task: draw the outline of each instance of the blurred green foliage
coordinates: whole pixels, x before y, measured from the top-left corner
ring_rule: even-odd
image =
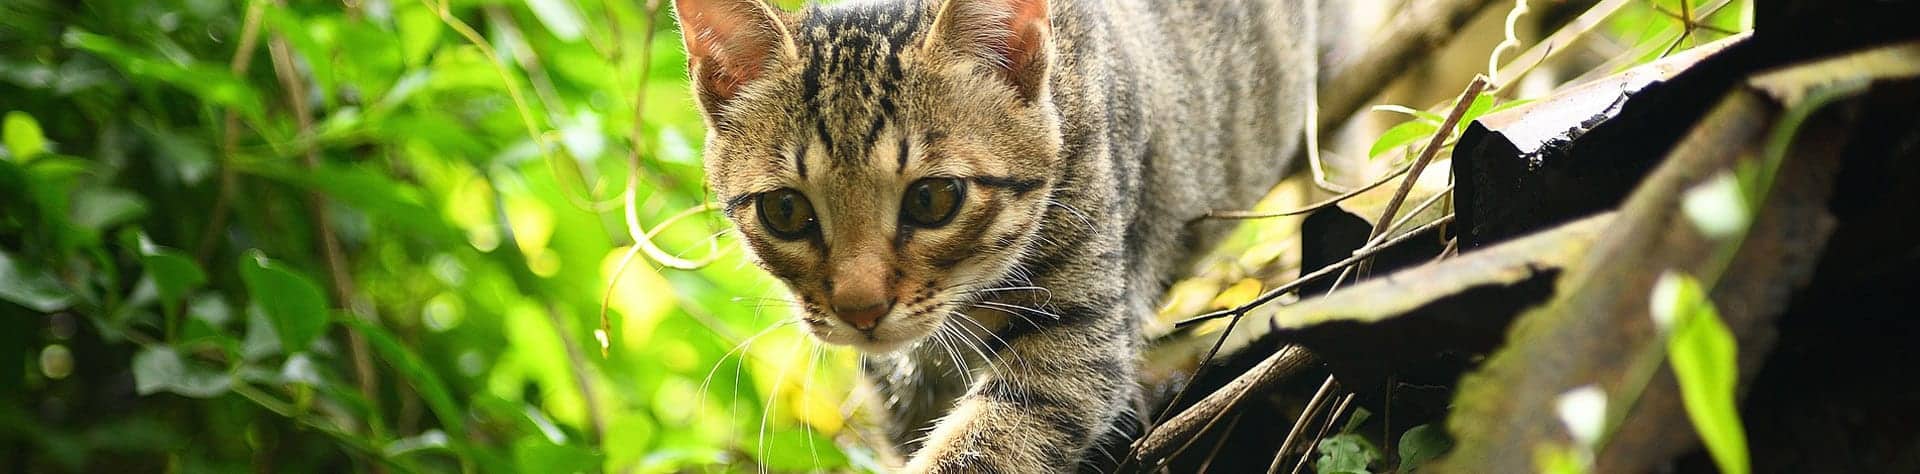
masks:
[[[238,471],[642,472],[769,469],[783,471],[872,469],[874,455],[849,427],[850,353],[820,349],[793,327],[776,325],[788,309],[776,284],[744,261],[720,216],[705,211],[698,155],[704,127],[688,98],[680,41],[665,7],[641,1],[499,0],[4,0],[0,10],[0,313],[0,472]],[[714,262],[696,270],[667,269],[643,255],[618,272],[646,231],[664,254]],[[609,331],[598,332],[604,300]]]
[[[876,470],[874,441],[854,412],[852,353],[822,348],[782,321],[790,306],[773,281],[745,262],[723,219],[709,211],[699,168],[703,125],[689,98],[679,34],[659,0],[0,0],[0,444],[0,472],[292,471],[618,472]],[[1706,16],[1680,0],[1637,1],[1606,28],[1623,50],[1613,71],[1721,36],[1674,20],[1684,12],[1719,30],[1743,30],[1748,1]],[[1369,156],[1424,142],[1441,120],[1418,116],[1381,136]],[[1329,467],[1367,468],[1378,449],[1322,444]],[[1287,243],[1243,231],[1244,260],[1271,262]],[[1401,440],[1401,456],[1439,449]],[[1475,115],[1517,103],[1475,103]],[[710,263],[692,271],[662,267],[688,261]]]

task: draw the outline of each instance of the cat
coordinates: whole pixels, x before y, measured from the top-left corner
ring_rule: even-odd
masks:
[[[1316,71],[1311,27],[1314,0],[929,0],[851,1],[788,12],[759,0],[674,0],[697,106],[707,126],[703,168],[710,187],[756,264],[788,286],[805,329],[822,342],[855,347],[863,354],[862,370],[882,396],[892,440],[906,454],[908,472],[1059,472],[1107,465],[1142,426],[1143,391],[1135,379],[1144,343],[1140,331],[1166,286],[1230,228],[1228,223],[1201,219],[1211,210],[1246,209],[1282,178],[1301,139],[1305,103]]]

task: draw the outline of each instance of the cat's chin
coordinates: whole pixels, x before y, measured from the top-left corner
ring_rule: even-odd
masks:
[[[859,333],[842,328],[834,328],[823,330],[816,328],[810,332],[817,341],[832,345],[850,347],[862,353],[879,355],[895,353],[912,346],[919,341],[926,338],[926,334],[913,335],[901,333],[911,332],[911,329],[898,327],[890,328],[883,324],[879,331],[871,335]]]

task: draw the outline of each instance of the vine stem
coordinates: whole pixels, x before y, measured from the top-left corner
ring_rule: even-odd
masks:
[[[314,234],[319,243],[334,299],[351,317],[371,320],[356,310],[353,298],[356,293],[328,207],[328,198],[319,190],[309,190],[306,197],[309,211],[314,221]],[[276,32],[270,39],[268,47],[274,71],[284,90],[300,133],[310,133],[315,127],[307,99],[308,95],[306,85],[294,68],[291,51],[283,34]],[[378,412],[379,379],[372,362],[367,341],[358,331],[347,330],[350,357],[353,361],[358,389],[374,411]],[[321,167],[318,148],[310,148],[301,155],[301,165],[311,172]],[[384,437],[384,428],[377,423],[368,422],[368,428],[376,439]]]

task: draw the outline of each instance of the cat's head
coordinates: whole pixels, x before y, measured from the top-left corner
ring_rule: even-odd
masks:
[[[1059,166],[1060,131],[1047,86],[1054,45],[1045,0],[914,0],[846,3],[787,13],[760,0],[675,0],[697,101],[709,127],[704,158],[707,180],[759,265],[783,281],[800,304],[800,318],[819,340],[884,353],[922,339],[989,287],[1009,282],[1017,261],[1037,236]]]

